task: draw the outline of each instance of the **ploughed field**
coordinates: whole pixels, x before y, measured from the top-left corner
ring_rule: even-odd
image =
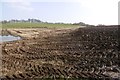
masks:
[[[42,37],[39,31],[43,31],[38,29],[34,30],[34,32],[38,32],[40,34],[34,34],[38,36],[36,37],[28,38],[24,38],[23,40],[8,42],[3,43],[2,46],[2,77],[5,78],[69,78],[67,77],[74,78],[91,78],[89,77],[96,78],[118,78],[120,74],[120,64],[119,66],[120,61],[119,56],[120,52],[118,48],[119,44],[119,39],[118,34],[120,34],[117,27],[88,27],[84,28],[60,30],[48,31],[45,32],[47,36]],[[28,34],[32,32],[28,30]],[[21,29],[21,33],[18,34],[22,34],[22,30]]]

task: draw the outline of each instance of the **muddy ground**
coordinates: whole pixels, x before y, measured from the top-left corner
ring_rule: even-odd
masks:
[[[19,36],[25,39],[35,38],[39,38],[37,37],[41,38],[49,36],[56,36],[58,33],[58,35],[62,33],[66,33],[72,31],[70,30],[74,30],[77,28],[70,28],[60,29],[56,29],[48,28],[50,29],[46,28],[34,28],[30,29],[28,28],[26,29],[3,29],[0,34],[1,35],[10,35]]]
[[[8,29],[9,34],[17,35],[22,37],[22,39],[17,41],[6,42],[2,43],[2,68],[0,71],[2,72],[2,76],[0,77],[7,78],[69,78],[114,78],[119,79],[120,73],[120,67],[119,62],[120,64],[119,56],[120,52],[118,46],[119,48],[119,40],[118,36],[119,32],[117,27],[90,27],[86,28],[68,29],[15,29]]]

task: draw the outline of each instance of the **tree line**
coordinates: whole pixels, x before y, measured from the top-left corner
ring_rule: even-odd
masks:
[[[6,20],[0,21],[0,23],[4,24],[9,23],[24,23],[22,22],[26,23],[24,22],[35,23],[50,23],[48,22],[44,22],[38,19],[30,19],[30,18],[26,20],[22,19],[20,20],[16,19]],[[74,25],[87,26],[93,26],[95,25],[90,25],[83,22],[80,22],[76,23],[68,23]],[[66,24],[64,23],[54,23],[57,24]],[[53,22],[52,24],[54,24]]]
[[[42,22],[41,20],[37,19],[29,19],[25,20],[21,19],[23,20],[12,19],[10,20],[4,20],[0,22],[3,23],[12,23],[25,22],[31,22],[29,23],[35,22],[39,22],[37,23]]]

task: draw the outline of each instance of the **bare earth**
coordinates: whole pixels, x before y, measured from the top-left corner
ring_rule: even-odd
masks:
[[[9,34],[18,35],[22,37],[22,39],[17,41],[5,42],[1,44],[2,46],[2,59],[1,57],[2,63],[2,68],[0,71],[2,72],[1,77],[4,78],[114,78],[119,79],[120,77],[120,64],[119,66],[120,61],[118,57],[120,53],[118,46],[119,44],[118,31],[116,27],[96,27],[92,28],[87,27],[89,28],[68,29],[8,29]]]

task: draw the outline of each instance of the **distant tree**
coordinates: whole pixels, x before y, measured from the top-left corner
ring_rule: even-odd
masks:
[[[28,22],[31,22],[31,19],[28,19]]]
[[[79,25],[84,26],[86,26],[86,24],[82,22],[79,22]]]
[[[82,22],[78,22],[80,23],[73,23],[73,25],[78,25],[85,26],[86,24]]]
[[[6,24],[7,22],[7,20],[2,21],[3,24]]]
[[[100,27],[102,27],[106,25],[100,24],[96,25]]]

